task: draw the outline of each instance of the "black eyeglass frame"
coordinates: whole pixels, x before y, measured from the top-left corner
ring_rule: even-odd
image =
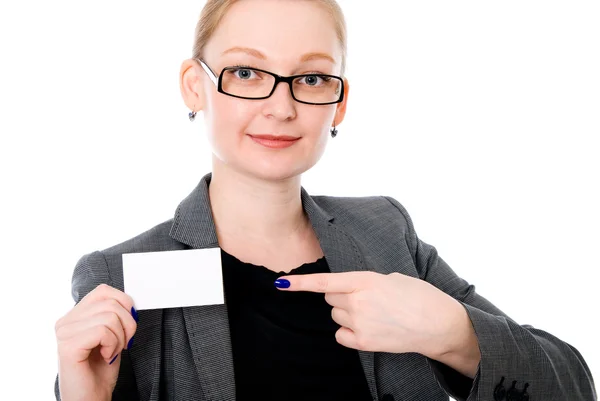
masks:
[[[318,73],[294,75],[290,76],[282,76],[269,71],[250,67],[225,67],[218,77],[203,60],[196,58],[211,80],[217,87],[217,91],[226,95],[242,99],[259,100],[269,98],[274,92],[280,82],[284,82],[288,84],[293,99],[300,103],[312,105],[326,105],[339,103],[343,101],[344,97],[344,82],[342,78],[338,76]],[[225,72],[229,70],[237,70],[240,69],[249,69],[262,72],[273,76],[275,80],[272,90],[267,96],[257,98],[255,97],[244,97],[231,94],[224,91],[222,87],[222,78]],[[339,80],[341,83],[341,92],[338,100],[332,102],[322,103],[315,103],[302,101],[296,98],[292,86],[293,80],[300,77],[306,77],[311,76],[328,77]]]

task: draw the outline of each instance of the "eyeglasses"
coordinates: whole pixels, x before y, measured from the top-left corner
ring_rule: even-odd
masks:
[[[271,96],[280,82],[288,83],[293,100],[301,103],[315,105],[324,105],[338,103],[344,99],[344,86],[343,79],[337,76],[316,73],[287,76],[281,76],[265,70],[241,66],[225,67],[218,77],[203,60],[197,59],[217,88],[218,92],[234,97],[246,99],[265,99]]]

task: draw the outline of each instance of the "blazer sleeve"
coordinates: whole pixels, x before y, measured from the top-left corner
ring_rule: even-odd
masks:
[[[101,251],[96,251],[85,255],[80,258],[75,267],[72,279],[71,291],[73,299],[77,305],[84,296],[101,284],[107,284],[114,287],[106,260]],[[132,368],[130,356],[127,350],[121,350],[121,362],[116,385],[112,397],[112,401],[129,400],[135,400],[139,399],[135,379]],[[56,400],[61,401],[58,377],[57,374],[54,388]]]
[[[404,207],[392,197],[384,197],[401,212],[407,224],[406,240],[420,277],[456,299],[465,307],[472,324],[480,347],[481,359],[474,379],[467,377],[438,361],[427,358],[430,367],[441,387],[451,396],[461,401],[537,400],[560,400],[581,401],[598,400],[590,369],[577,349],[549,333],[529,325],[520,325],[475,291],[475,286],[460,278],[438,254],[435,247],[424,242],[417,236],[410,217]]]

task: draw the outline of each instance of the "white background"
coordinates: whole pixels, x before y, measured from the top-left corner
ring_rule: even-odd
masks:
[[[597,381],[600,376],[600,352],[598,348],[598,251],[600,219],[598,136],[600,132],[600,4],[596,1],[435,1],[403,2],[342,0],[349,28],[348,76],[351,86],[347,117],[318,165],[304,175],[303,185],[312,195],[391,195],[407,208],[422,239],[433,245],[456,272],[520,324],[532,324],[572,344],[583,354]],[[3,399],[52,400],[56,367],[54,322],[72,307],[69,279],[80,255],[119,243],[171,217],[178,204],[210,168],[210,150],[201,119],[191,124],[179,92],[178,75],[181,61],[190,56],[194,29],[203,1],[125,1],[82,2],[66,1],[1,2],[0,9],[0,122],[2,285],[2,394]]]

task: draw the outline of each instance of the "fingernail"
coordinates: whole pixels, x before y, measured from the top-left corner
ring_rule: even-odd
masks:
[[[132,336],[128,343],[127,348],[128,350],[131,349],[132,346],[134,341],[134,336]]]
[[[274,283],[277,288],[288,288],[290,287],[290,283],[288,280],[284,279],[279,279],[274,282]]]
[[[119,354],[115,355],[115,356],[109,364],[109,365],[113,363],[117,358]]]
[[[132,305],[131,312],[131,313],[133,317],[137,324],[139,317],[138,319],[138,314],[134,307]]]

